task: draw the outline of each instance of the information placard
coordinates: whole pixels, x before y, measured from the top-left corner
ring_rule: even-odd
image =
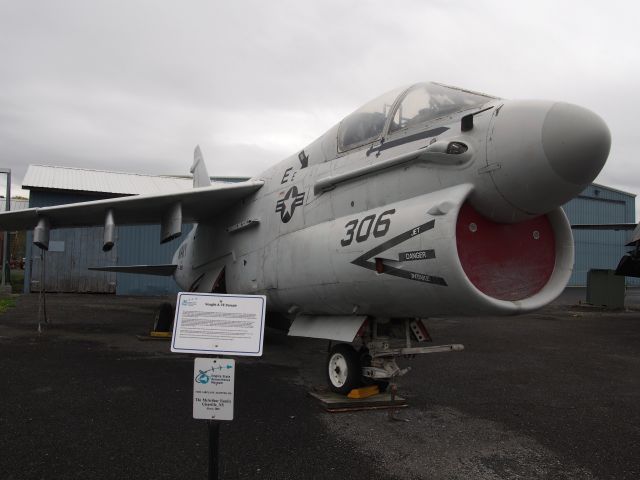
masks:
[[[194,366],[193,397],[193,418],[197,419],[218,420],[233,420],[234,402],[235,360],[231,359],[201,358],[195,358]]]
[[[172,352],[212,354],[240,356],[262,356],[266,302],[266,297],[261,295],[241,295],[194,293],[178,292],[171,348]]]

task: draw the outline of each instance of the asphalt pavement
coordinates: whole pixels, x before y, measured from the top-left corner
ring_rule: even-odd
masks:
[[[409,407],[398,412],[394,421],[383,410],[329,415],[306,392],[323,384],[323,369],[327,346],[326,341],[288,337],[278,330],[267,329],[263,358],[237,358],[235,420],[221,424],[221,479],[640,479],[640,311],[613,312],[561,302],[526,316],[432,319],[427,322],[435,344],[464,343],[464,352],[428,355],[399,361],[413,370],[399,381],[399,393],[408,399]],[[135,335],[148,333],[159,299],[61,294],[47,296],[50,325],[37,333],[38,295],[16,296],[16,306],[0,315],[0,479],[207,479],[207,423],[192,418],[193,356],[170,353],[168,341],[140,341]]]

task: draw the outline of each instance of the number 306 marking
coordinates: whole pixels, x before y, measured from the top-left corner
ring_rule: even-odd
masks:
[[[391,215],[395,213],[395,208],[381,213],[377,218],[374,214],[366,216],[360,220],[356,219],[349,221],[345,226],[346,230],[344,239],[340,242],[343,247],[350,245],[353,241],[355,233],[355,239],[358,243],[366,241],[369,237],[373,228],[373,234],[376,239],[385,235],[386,235],[390,227],[391,221],[389,218],[382,218]]]

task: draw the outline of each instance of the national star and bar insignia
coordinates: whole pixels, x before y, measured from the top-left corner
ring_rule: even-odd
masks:
[[[286,193],[283,199],[277,200],[275,212],[280,213],[282,223],[288,223],[291,219],[295,211],[296,207],[304,205],[304,200],[305,192],[299,193],[296,186],[292,186]]]

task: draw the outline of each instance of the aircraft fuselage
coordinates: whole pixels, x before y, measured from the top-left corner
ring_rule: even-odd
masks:
[[[420,84],[400,93],[376,115],[385,124],[369,134],[356,115],[372,115],[369,111],[354,113],[305,148],[257,176],[265,185],[228,214],[210,223],[196,225],[175,254],[176,281],[184,290],[213,291],[223,270],[227,292],[266,294],[270,310],[286,313],[423,317],[443,314],[516,313],[539,308],[554,299],[566,285],[573,265],[573,243],[570,228],[560,206],[581,192],[604,165],[611,141],[605,123],[590,111],[573,105],[543,101],[515,101],[472,95],[471,105],[464,104],[466,92],[453,89],[462,105],[432,119],[427,108],[420,110],[406,102],[419,95],[447,95],[438,84]]]

